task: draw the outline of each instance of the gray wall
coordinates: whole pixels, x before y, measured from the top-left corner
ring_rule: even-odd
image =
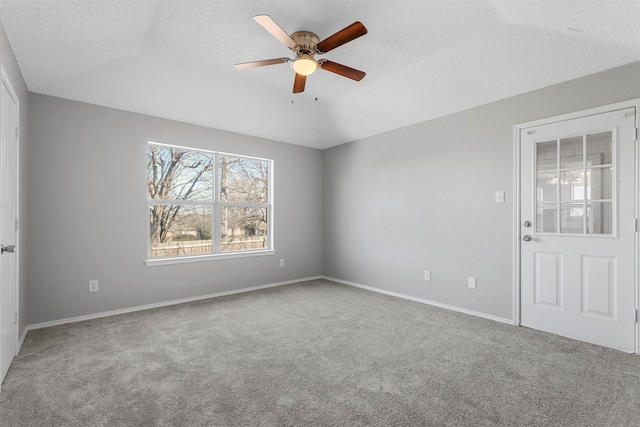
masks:
[[[321,275],[402,293],[507,319],[512,318],[513,124],[640,97],[640,64],[637,63],[322,151],[35,94],[29,94],[29,144],[23,145],[30,170],[23,181],[23,248],[28,248],[27,286],[28,318],[20,324],[31,324]],[[146,267],[146,142],[150,140],[275,159],[276,255],[165,266]],[[100,292],[88,294],[86,281],[100,279]],[[494,204],[494,191],[506,190],[507,204]],[[478,290],[467,289],[467,276],[478,276]],[[423,270],[432,270],[432,282],[423,281]],[[278,267],[279,258],[286,258],[285,268]]]
[[[30,129],[28,191],[28,223],[29,269],[27,294],[29,325],[89,314],[315,276],[322,274],[321,209],[322,153],[318,150],[201,127],[37,94],[30,94]],[[145,266],[148,225],[146,182],[146,160],[147,140],[274,159],[275,255],[149,267]],[[88,294],[87,280],[100,280],[100,292]],[[286,260],[284,269],[279,267],[279,258]]]
[[[19,115],[20,119],[19,157],[19,192],[20,196],[19,217],[21,228],[17,245],[17,254],[19,262],[18,282],[19,292],[19,335],[21,336],[27,326],[27,283],[28,279],[26,233],[28,226],[26,219],[27,205],[26,193],[27,173],[27,150],[29,137],[28,132],[28,91],[21,73],[3,28],[0,23],[0,62],[4,68],[19,99],[20,107]]]
[[[323,272],[327,276],[425,299],[512,320],[513,290],[513,152],[513,125],[538,119],[640,97],[640,64],[636,63],[476,108],[325,150],[323,164]],[[506,190],[506,204],[496,204],[493,196],[497,190]],[[467,276],[478,277],[478,289],[467,288]],[[432,281],[423,281],[423,270],[432,271]]]

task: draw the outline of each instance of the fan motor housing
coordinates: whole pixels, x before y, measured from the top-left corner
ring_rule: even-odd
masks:
[[[312,56],[316,53],[312,47],[319,43],[320,39],[315,33],[308,31],[297,31],[290,36],[295,42],[298,46],[295,50],[297,55],[305,54],[311,56]]]

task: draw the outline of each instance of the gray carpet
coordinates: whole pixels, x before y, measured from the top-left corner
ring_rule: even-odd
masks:
[[[0,426],[10,426],[456,426],[640,426],[640,357],[523,328],[519,328],[326,281],[314,281],[29,332],[6,378],[0,398]]]

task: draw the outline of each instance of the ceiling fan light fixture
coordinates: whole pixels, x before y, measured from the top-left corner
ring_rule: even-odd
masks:
[[[295,72],[300,75],[307,76],[315,72],[318,67],[317,61],[310,56],[304,55],[293,61],[292,66]]]
[[[359,82],[367,73],[325,59],[315,60],[314,55],[322,55],[359,37],[367,34],[367,30],[361,22],[357,21],[321,41],[315,33],[308,31],[297,31],[289,35],[268,15],[262,14],[254,16],[254,20],[291,51],[295,57],[291,58],[283,57],[235,64],[235,68],[240,70],[284,63],[288,63],[295,72],[293,93],[299,93],[304,91],[307,76],[313,74],[318,68]]]

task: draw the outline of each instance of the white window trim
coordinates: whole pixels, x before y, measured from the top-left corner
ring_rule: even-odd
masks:
[[[274,255],[276,252],[274,246],[274,198],[273,194],[274,184],[274,161],[270,159],[234,153],[230,153],[205,149],[148,141],[147,146],[152,145],[210,153],[214,155],[216,170],[213,174],[214,200],[210,201],[179,201],[147,199],[146,222],[146,228],[149,229],[149,207],[154,204],[164,204],[192,206],[209,206],[213,207],[212,242],[213,253],[206,254],[159,257],[151,258],[151,248],[150,235],[147,230],[147,256],[145,262],[146,266],[155,266],[221,260]],[[220,202],[218,191],[219,186],[217,168],[219,157],[225,155],[259,160],[268,162],[268,203],[238,202]],[[222,253],[220,251],[220,213],[218,208],[223,206],[266,207],[268,214],[268,248]]]
[[[242,258],[274,255],[277,252],[273,249],[257,249],[255,250],[249,250],[245,251],[220,254],[188,255],[177,257],[164,257],[150,258],[145,261],[147,267],[155,266],[177,264],[199,262],[217,260]]]
[[[565,170],[581,170],[607,168],[611,167],[615,171],[617,167],[617,138],[618,140],[617,128],[605,127],[592,129],[579,135],[573,133],[561,135],[556,138],[557,145],[556,168],[548,170],[553,171],[561,172]],[[603,165],[591,166],[586,166],[586,158],[581,168],[560,168],[560,140],[578,136],[583,136],[584,152],[586,154],[586,136],[590,134],[604,133],[611,132],[612,138],[612,163]],[[603,203],[608,202],[612,203],[612,224],[611,233],[607,234],[590,234],[586,233],[586,224],[583,222],[583,233],[562,233],[560,230],[560,221],[556,224],[559,229],[555,232],[542,232],[537,229],[537,224],[534,224],[532,235],[572,237],[577,237],[595,239],[609,239],[618,237],[617,210],[617,174],[614,173],[612,179],[612,199],[605,199],[589,200],[586,197],[582,200],[564,202],[570,204],[580,205],[586,209],[587,204],[591,202],[596,203]],[[532,212],[536,212],[538,203],[547,204],[555,204],[558,210],[557,215],[560,215],[560,208],[563,204],[558,193],[558,199],[554,202],[543,202],[533,201],[533,208]],[[532,157],[536,173],[541,172],[536,170],[537,160],[537,152],[534,145],[534,152]],[[534,187],[534,194],[536,194],[536,183],[534,179],[533,185]]]

